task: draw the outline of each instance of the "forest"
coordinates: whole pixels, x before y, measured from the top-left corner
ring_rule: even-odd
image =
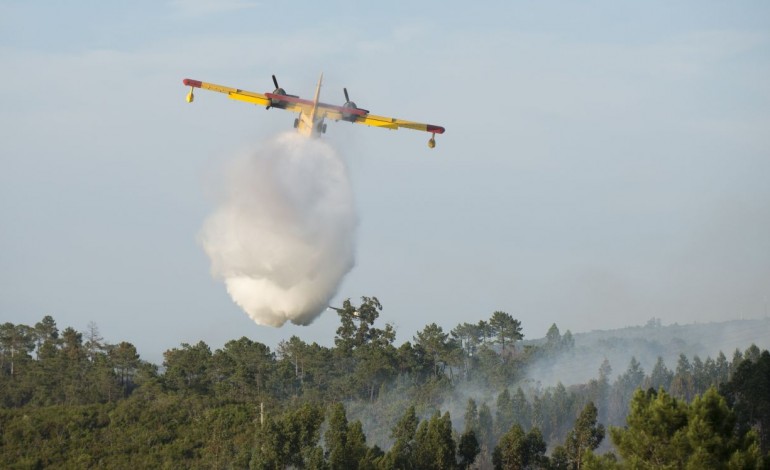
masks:
[[[574,356],[575,337],[553,325],[541,341],[524,341],[521,322],[502,310],[474,323],[461,323],[448,332],[435,323],[427,325],[410,340],[397,344],[394,327],[378,321],[383,308],[377,297],[363,297],[357,306],[347,299],[337,311],[339,323],[332,347],[310,344],[295,336],[272,349],[242,336],[213,351],[204,341],[168,349],[160,366],[143,360],[129,342],[106,343],[93,322],[84,333],[69,327],[60,330],[54,318],[46,316],[34,325],[0,324],[0,468],[206,468],[411,469],[770,468],[770,353],[752,344],[704,359],[682,353],[670,368],[660,356],[648,373],[634,356],[627,364],[612,364],[605,358],[598,366],[594,377],[582,383],[544,385],[529,379],[534,368]]]

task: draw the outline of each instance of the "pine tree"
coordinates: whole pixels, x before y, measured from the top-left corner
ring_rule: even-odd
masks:
[[[506,345],[510,346],[512,351],[516,351],[514,345],[515,341],[523,339],[522,329],[520,321],[515,319],[506,312],[495,311],[490,319],[489,324],[493,335],[497,337],[496,342],[501,345],[501,355],[504,359],[507,357],[506,350]]]
[[[332,405],[328,420],[328,428],[324,436],[326,450],[327,460],[331,469],[336,470],[343,470],[347,468],[354,468],[352,465],[351,457],[348,453],[347,443],[348,433],[348,422],[343,404],[337,403]]]
[[[564,447],[566,451],[571,469],[580,470],[583,466],[583,461],[587,451],[591,451],[597,448],[603,439],[605,434],[604,426],[601,424],[597,424],[597,419],[598,411],[592,402],[589,402],[580,414],[572,430],[568,433]]]
[[[386,457],[392,468],[403,469],[412,469],[416,468],[415,457],[416,446],[415,437],[419,422],[415,412],[414,406],[410,406],[402,417],[393,429],[390,436],[395,441]]]
[[[479,432],[478,436],[481,447],[482,445],[482,450],[486,449],[491,451],[493,442],[493,419],[489,408],[486,403],[483,403],[479,409]]]
[[[527,429],[531,426],[530,422],[531,418],[531,407],[521,387],[518,387],[512,398],[512,407],[514,414],[513,422],[518,423]]]
[[[458,454],[459,468],[466,469],[470,467],[474,462],[481,449],[474,431],[471,429],[466,431],[461,435],[458,447]]]
[[[464,432],[467,433],[472,431],[475,434],[479,432],[479,418],[477,406],[473,399],[469,399],[467,404],[465,413],[464,418]]]
[[[431,418],[420,423],[415,436],[415,464],[416,468],[427,470],[450,470],[456,468],[456,445],[452,436],[451,418],[448,412],[442,416],[437,410]]]
[[[686,443],[687,407],[664,391],[657,392],[653,390],[646,391],[637,390],[632,399],[630,412],[626,419],[627,428],[610,428],[612,440],[622,457],[631,468],[645,468],[646,463],[653,463],[659,465],[669,464],[683,469],[687,450]]]
[[[546,334],[546,344],[545,346],[548,351],[558,351],[561,346],[561,334],[555,322],[549,329]]]
[[[545,456],[546,446],[539,428],[534,428],[526,435],[519,424],[515,424],[502,436],[494,450],[493,457],[494,469],[500,469],[523,470],[529,468],[537,468],[547,465],[547,457]]]
[[[673,378],[673,373],[668,369],[663,361],[662,357],[659,356],[650,376],[649,381],[648,388],[652,388],[656,390],[663,389],[669,390],[670,384]]]
[[[723,385],[721,389],[735,410],[738,427],[743,433],[753,428],[757,430],[762,451],[766,453],[770,452],[770,353],[765,349],[755,361],[749,360],[742,361],[728,383]]]
[[[690,405],[671,397],[664,391],[656,392],[652,390],[645,392],[640,390],[634,395],[626,428],[612,428],[610,432],[613,441],[623,459],[623,466],[630,468],[677,468],[700,469],[757,468],[763,462],[754,432],[743,434],[736,430],[734,413],[713,387],[701,396],[697,396]]]
[[[509,430],[514,422],[514,412],[512,399],[508,388],[506,388],[497,396],[495,419],[494,427],[496,436],[500,436],[508,430]]]

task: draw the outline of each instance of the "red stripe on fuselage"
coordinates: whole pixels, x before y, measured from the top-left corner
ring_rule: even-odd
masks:
[[[272,101],[290,103],[304,105],[312,107],[314,105],[313,101],[305,99],[271,93],[266,93],[265,96]],[[366,116],[369,112],[366,110],[334,105],[319,102],[317,107],[331,109],[346,114],[351,115]]]
[[[313,106],[314,103],[312,101],[285,95],[276,94],[272,93],[266,93],[265,96],[269,99],[273,101],[298,104]]]

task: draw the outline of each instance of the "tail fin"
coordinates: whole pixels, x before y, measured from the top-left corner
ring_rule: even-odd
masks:
[[[322,84],[323,75],[322,73],[317,86],[312,109],[306,111],[302,111],[295,125],[299,133],[308,137],[321,135],[325,130],[325,126],[323,122],[324,117],[323,113],[318,113],[320,91]]]
[[[316,111],[318,106],[320,96],[320,92],[322,84],[323,77],[323,73],[321,73],[316,90],[314,100],[314,104],[313,109],[311,113],[311,122],[315,122]]]

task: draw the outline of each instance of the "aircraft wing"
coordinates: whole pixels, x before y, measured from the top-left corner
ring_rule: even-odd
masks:
[[[190,79],[183,79],[184,86],[189,86],[195,88],[199,88],[226,94],[229,98],[261,106],[274,107],[294,112],[311,111],[314,104],[311,100],[302,99],[291,95],[281,95],[270,93],[263,94],[206,82]],[[188,94],[188,101],[192,101],[192,94]]]
[[[406,128],[438,134],[443,134],[445,130],[443,127],[434,125],[410,121],[396,118],[374,115],[365,110],[356,108],[346,108],[339,106],[330,105],[323,103],[319,103],[319,107],[322,111],[326,118],[334,120],[343,120],[374,127],[378,127],[392,129]]]
[[[183,81],[184,85],[196,88],[200,88],[225,94],[230,98],[254,104],[256,105],[267,106],[270,102],[266,95],[258,93],[229,87],[190,79],[184,79]],[[188,94],[188,101],[192,101],[192,95]]]
[[[366,116],[356,118],[355,123],[358,123],[370,126],[379,127],[383,127],[391,129],[406,128],[428,132],[438,134],[443,134],[445,130],[444,127],[428,124],[416,122],[395,118],[367,114]]]

